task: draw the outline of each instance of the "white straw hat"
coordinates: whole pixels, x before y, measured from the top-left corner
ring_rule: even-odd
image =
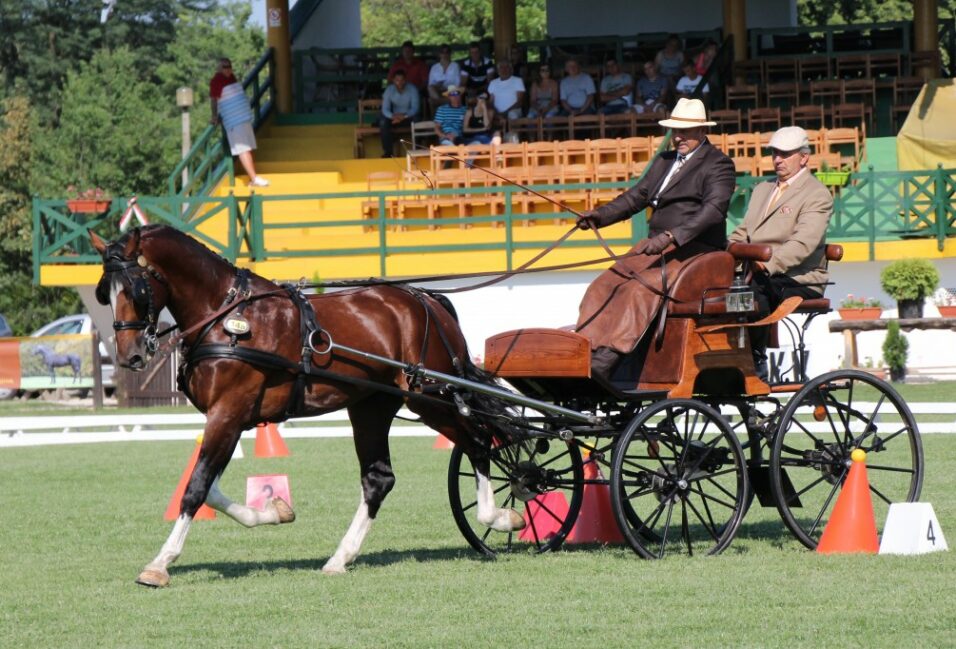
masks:
[[[659,124],[667,128],[678,129],[685,129],[703,126],[713,126],[717,123],[712,121],[707,121],[706,110],[702,101],[698,99],[693,99],[681,98],[677,103],[669,118],[659,121]]]

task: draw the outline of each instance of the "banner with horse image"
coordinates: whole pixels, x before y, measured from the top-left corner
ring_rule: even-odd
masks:
[[[91,334],[69,334],[51,336],[11,338],[0,340],[0,389],[40,390],[53,389],[85,389],[94,387]]]

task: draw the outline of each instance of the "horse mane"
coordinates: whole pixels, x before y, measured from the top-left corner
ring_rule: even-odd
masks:
[[[236,266],[226,258],[212,250],[184,232],[174,227],[164,224],[150,224],[135,228],[126,233],[115,244],[119,246],[125,246],[128,240],[138,232],[141,240],[141,244],[160,237],[171,237],[177,244],[187,249],[182,251],[185,255],[198,260],[219,260],[232,270],[236,271]]]

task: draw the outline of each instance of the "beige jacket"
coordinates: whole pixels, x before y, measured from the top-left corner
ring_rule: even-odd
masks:
[[[730,242],[744,242],[772,245],[773,255],[766,267],[770,275],[787,275],[796,281],[822,293],[828,280],[827,261],[825,257],[825,235],[833,209],[833,200],[825,186],[808,169],[790,185],[768,213],[768,205],[776,185],[776,180],[761,183],[754,190],[743,221],[728,237]]]

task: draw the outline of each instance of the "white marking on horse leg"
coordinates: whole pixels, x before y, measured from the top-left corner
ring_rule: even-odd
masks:
[[[271,502],[267,502],[264,510],[259,510],[234,502],[224,495],[219,488],[219,480],[217,477],[211,486],[207,495],[206,502],[210,507],[225,514],[246,527],[253,527],[265,524],[279,524],[279,513]]]
[[[149,570],[151,569],[166,572],[167,567],[178,559],[182,552],[185,539],[191,525],[192,517],[185,515],[180,515],[176,520],[170,534],[159,553],[146,567],[144,570]]]
[[[369,516],[367,503],[365,502],[363,493],[356,513],[346,533],[334,554],[323,567],[322,571],[327,574],[340,574],[345,572],[346,566],[355,560],[370,529],[373,519]]]
[[[478,522],[497,531],[504,532],[510,532],[522,529],[525,524],[523,519],[514,509],[502,509],[495,506],[493,490],[488,476],[476,470],[477,482],[477,518]]]

